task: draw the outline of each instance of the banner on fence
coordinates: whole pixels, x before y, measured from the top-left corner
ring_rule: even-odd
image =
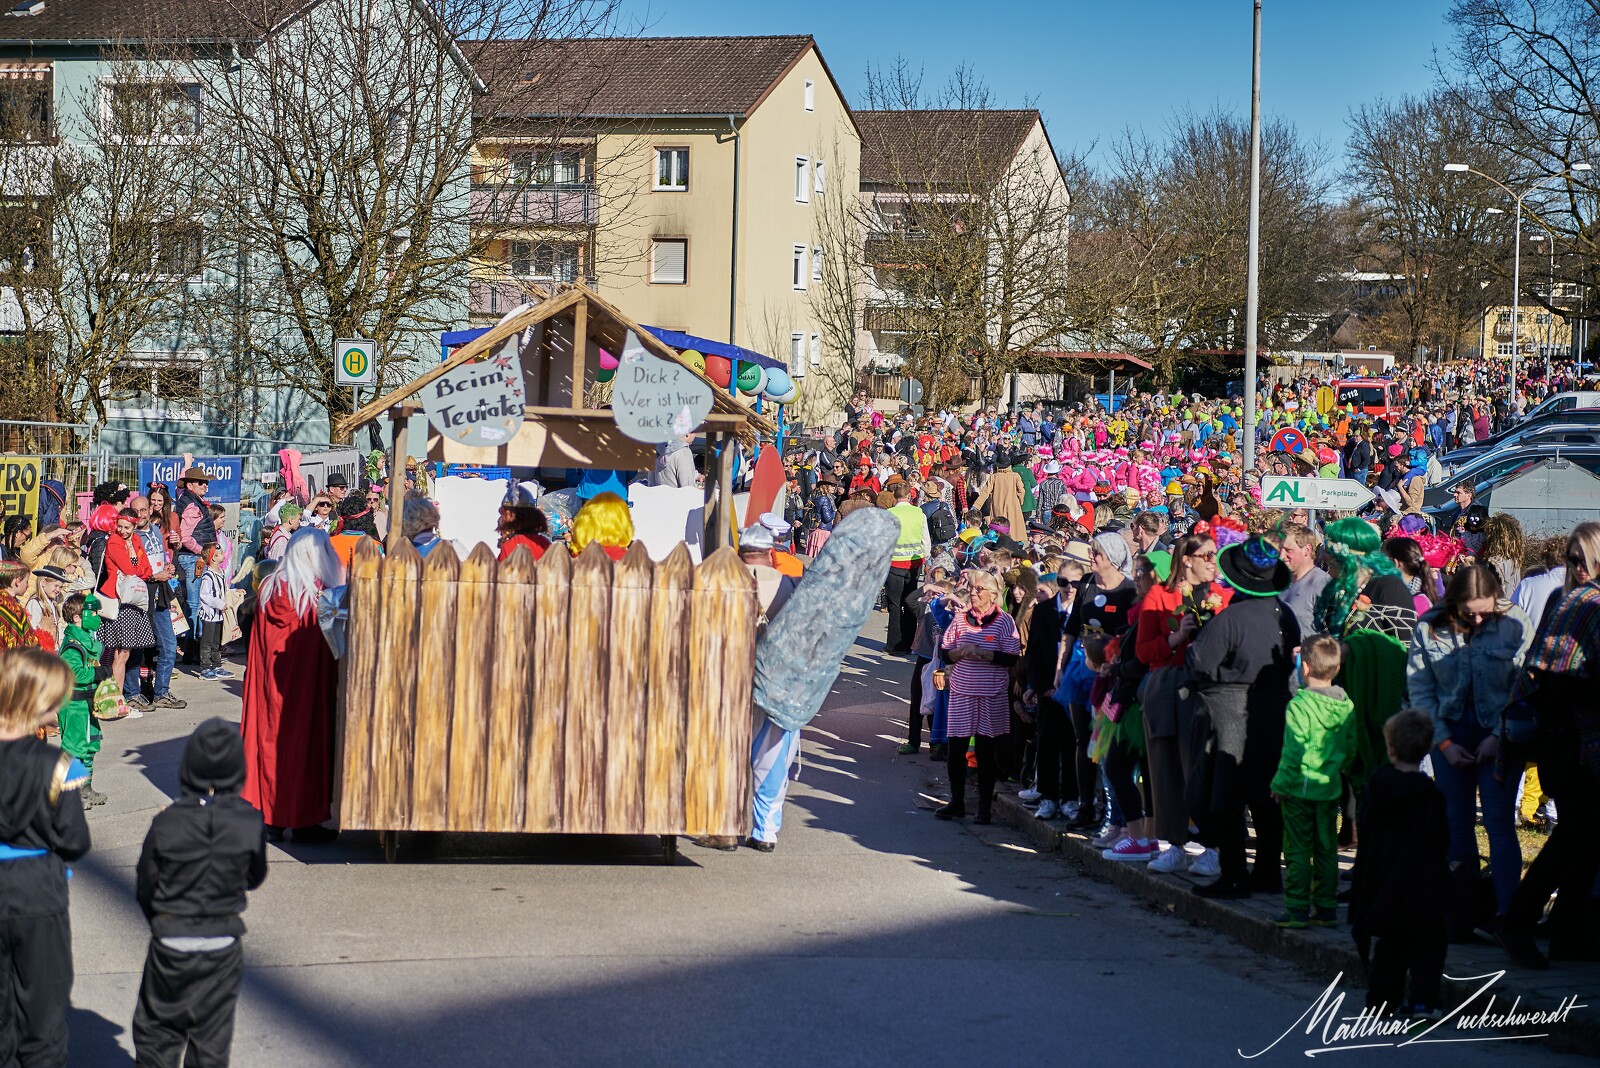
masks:
[[[37,525],[40,485],[42,474],[42,457],[0,455],[0,504],[4,505],[4,516],[25,515],[31,517],[36,530]]]
[[[211,503],[236,504],[241,501],[243,461],[241,457],[194,457],[189,466],[199,467],[211,477],[205,500]],[[184,456],[142,458],[139,462],[138,493],[145,493],[152,482],[162,482],[170,487],[174,495],[181,491],[177,481],[186,467]]]

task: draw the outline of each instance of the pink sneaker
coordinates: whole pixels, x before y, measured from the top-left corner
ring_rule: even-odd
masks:
[[[1103,851],[1102,855],[1107,859],[1119,861],[1149,861],[1158,853],[1158,844],[1151,839],[1142,843],[1130,837],[1125,837],[1111,848]]]

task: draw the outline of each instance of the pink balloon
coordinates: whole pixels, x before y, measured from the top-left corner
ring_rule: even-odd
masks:
[[[600,368],[606,370],[615,370],[619,365],[619,359],[602,348],[598,350],[598,363]]]

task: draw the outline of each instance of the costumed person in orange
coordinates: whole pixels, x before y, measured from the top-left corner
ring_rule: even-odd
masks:
[[[620,561],[634,538],[634,529],[628,503],[615,493],[605,492],[596,495],[581,508],[573,519],[570,548],[573,555],[577,556],[592,542],[598,542],[611,559]]]
[[[37,634],[30,624],[28,615],[20,599],[21,594],[26,588],[30,572],[27,566],[19,561],[9,560],[0,560],[0,650],[30,647],[35,647],[39,644]]]
[[[317,604],[321,591],[343,584],[343,573],[327,533],[315,528],[303,528],[292,537],[279,565],[261,584],[244,679],[241,725],[246,757],[245,799],[263,813],[270,839],[280,842],[287,827],[297,842],[330,841],[338,832],[321,825],[330,818],[333,786],[337,664],[318,623]]]
[[[377,528],[373,509],[367,499],[360,495],[350,495],[341,500],[337,507],[338,518],[330,539],[333,551],[346,572],[350,568],[355,546],[363,537],[370,537],[381,552],[383,543]]]
[[[500,505],[498,528],[500,539],[498,561],[505,562],[517,548],[526,548],[534,561],[540,560],[551,544],[548,534],[548,522],[542,510],[537,507],[535,495],[527,486],[513,482]]]

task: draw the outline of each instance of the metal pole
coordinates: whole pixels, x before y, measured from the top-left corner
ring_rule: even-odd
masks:
[[[1515,197],[1514,258],[1513,297],[1511,312],[1511,327],[1512,349],[1510,369],[1510,402],[1509,407],[1514,418],[1516,411],[1517,372],[1520,347],[1520,339],[1518,333],[1518,318],[1520,294],[1520,236],[1522,216],[1522,197]]]
[[[1256,427],[1256,382],[1259,261],[1260,165],[1260,57],[1262,1],[1255,0],[1253,18],[1252,78],[1250,133],[1250,168],[1247,283],[1246,302],[1244,387],[1245,399],[1243,469],[1247,472],[1254,471]]]

